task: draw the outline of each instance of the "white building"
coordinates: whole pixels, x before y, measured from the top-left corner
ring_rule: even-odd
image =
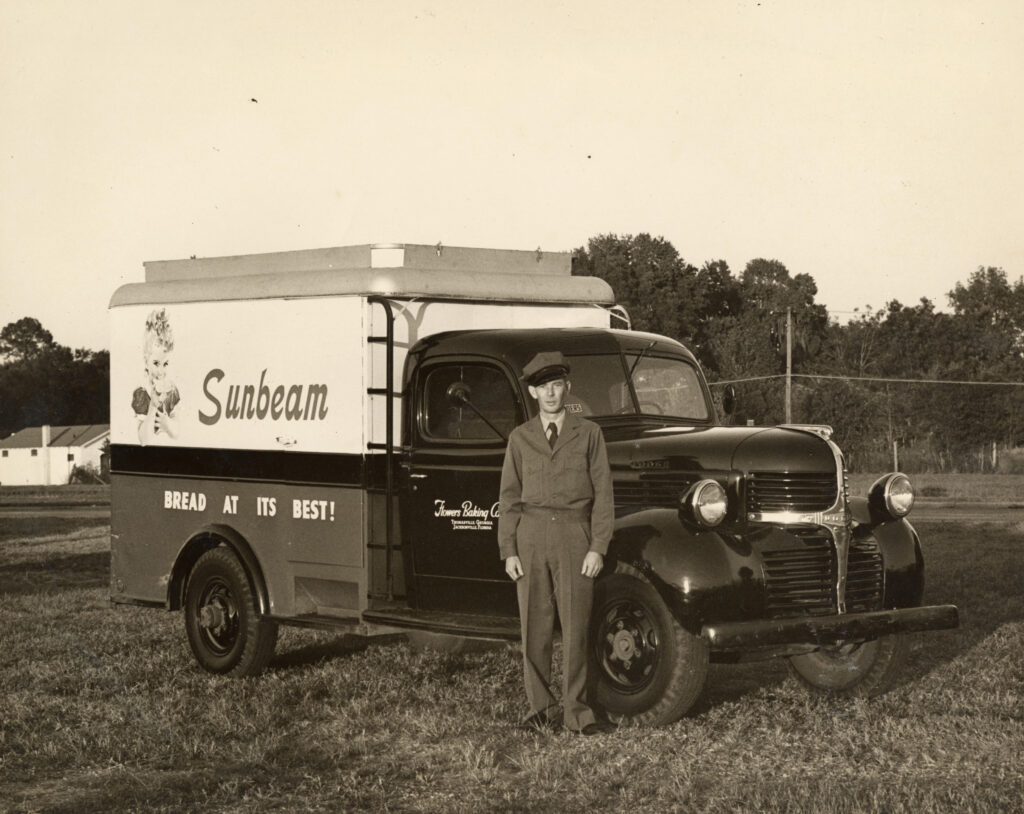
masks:
[[[68,483],[73,467],[92,465],[97,472],[101,471],[103,448],[110,435],[109,424],[95,425],[49,426],[25,428],[0,441],[0,485],[51,485]]]

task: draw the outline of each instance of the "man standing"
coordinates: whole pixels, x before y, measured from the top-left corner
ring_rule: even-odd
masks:
[[[550,728],[558,723],[558,704],[550,688],[553,629],[556,607],[561,624],[563,649],[563,726],[574,732],[589,735],[615,728],[607,722],[598,722],[587,703],[587,638],[594,580],[602,568],[612,532],[614,515],[611,475],[603,435],[596,424],[566,411],[564,401],[570,389],[568,364],[560,352],[537,353],[523,368],[523,378],[539,409],[539,416],[513,429],[505,456],[500,489],[499,546],[509,577],[516,581],[521,621],[525,683],[531,714],[522,724],[528,728]]]

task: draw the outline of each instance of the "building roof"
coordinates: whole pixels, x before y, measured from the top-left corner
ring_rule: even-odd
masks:
[[[109,436],[110,430],[110,424],[91,424],[93,425],[50,426],[50,447],[66,447],[87,446],[102,440],[105,436]],[[27,427],[0,441],[0,448],[8,449],[17,448],[42,448],[43,427]]]

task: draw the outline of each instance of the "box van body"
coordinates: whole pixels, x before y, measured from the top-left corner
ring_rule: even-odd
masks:
[[[388,438],[400,438],[401,412],[392,411],[392,434],[388,434],[388,391],[394,388],[408,349],[421,338],[453,327],[609,326],[610,290],[601,281],[571,277],[566,255],[547,258],[528,252],[366,246],[256,258],[226,258],[146,264],[147,282],[120,288],[112,301],[112,500],[114,597],[120,601],[178,605],[190,543],[199,530],[241,537],[263,575],[269,616],[354,615],[366,609],[371,595],[395,594],[394,583],[402,583],[400,549],[393,551],[389,586],[385,554],[384,477]],[[146,384],[146,320],[162,312],[173,338],[167,374],[177,392],[174,436],[160,430],[142,442],[132,396]],[[386,338],[392,324],[391,380]]]

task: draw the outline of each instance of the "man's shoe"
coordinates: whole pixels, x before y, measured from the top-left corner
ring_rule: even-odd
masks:
[[[536,732],[547,731],[552,731],[558,728],[560,721],[546,711],[542,710],[531,715],[520,723],[516,728],[522,731]]]
[[[586,725],[580,730],[572,730],[575,734],[579,734],[585,736],[591,736],[605,734],[616,731],[618,727],[615,723],[608,721],[596,721]]]

